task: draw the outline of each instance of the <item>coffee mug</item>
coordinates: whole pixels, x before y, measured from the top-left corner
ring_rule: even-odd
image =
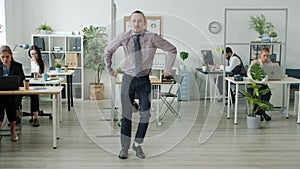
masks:
[[[42,75],[42,79],[45,81],[47,81],[48,77],[48,74],[47,73],[43,73]]]
[[[24,80],[24,86],[25,90],[29,90],[29,80]]]

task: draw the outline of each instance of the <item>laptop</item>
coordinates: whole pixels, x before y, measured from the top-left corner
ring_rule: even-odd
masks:
[[[203,63],[206,65],[214,65],[213,57],[212,52],[211,50],[201,50],[201,54],[203,58]]]
[[[9,90],[18,90],[19,88],[19,76],[0,76],[0,91]]]
[[[274,65],[272,66],[264,66],[263,68],[264,72],[268,75],[268,80],[280,80],[284,77],[283,68],[282,66]]]

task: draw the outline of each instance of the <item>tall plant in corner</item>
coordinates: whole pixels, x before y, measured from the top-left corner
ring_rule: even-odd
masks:
[[[106,28],[104,27],[99,26],[95,26],[89,25],[91,26],[85,27],[83,28],[82,32],[84,33],[83,37],[84,55],[84,61],[85,59],[84,67],[87,69],[94,70],[96,74],[95,79],[95,84],[100,84],[103,70],[105,69],[104,58],[103,59],[104,51],[104,50],[108,43],[107,36],[106,32],[105,34]]]

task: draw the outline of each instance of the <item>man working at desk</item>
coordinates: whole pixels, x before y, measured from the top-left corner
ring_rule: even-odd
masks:
[[[218,69],[223,70],[229,74],[229,76],[239,75],[243,76],[247,76],[247,74],[243,63],[240,57],[235,53],[234,54],[232,50],[230,47],[226,47],[226,51],[225,58],[226,56],[225,64],[226,66],[217,64],[216,67]],[[219,76],[218,84],[217,84],[220,94],[223,95],[223,76]],[[233,93],[231,90],[231,96],[233,103],[235,102],[234,99]],[[225,88],[227,88],[226,86]]]
[[[140,104],[140,119],[132,148],[136,152],[136,156],[141,159],[146,158],[141,146],[143,142],[148,126],[150,115],[150,111],[151,103],[150,99],[151,87],[149,76],[153,62],[155,53],[157,48],[161,49],[168,52],[166,58],[166,65],[163,76],[169,76],[176,57],[177,52],[176,48],[170,43],[157,34],[149,32],[143,28],[146,23],[144,14],[140,11],[133,11],[130,17],[131,30],[122,34],[109,43],[105,50],[104,59],[105,57],[106,67],[110,75],[116,77],[117,75],[111,66],[113,53],[121,46],[123,46],[125,54],[125,59],[124,63],[121,67],[124,73],[121,86],[122,117],[121,128],[121,144],[122,148],[119,154],[119,159],[126,159],[128,156],[128,150],[130,146],[131,139],[132,117],[133,108],[132,104],[136,93],[138,99]]]

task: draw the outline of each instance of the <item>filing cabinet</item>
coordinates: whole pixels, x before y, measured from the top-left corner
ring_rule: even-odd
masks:
[[[190,92],[191,86],[190,88],[191,78],[191,73],[187,71],[185,71],[179,70],[179,73],[178,74],[184,77],[181,85],[178,92],[178,100],[185,101],[189,101],[190,99]]]

